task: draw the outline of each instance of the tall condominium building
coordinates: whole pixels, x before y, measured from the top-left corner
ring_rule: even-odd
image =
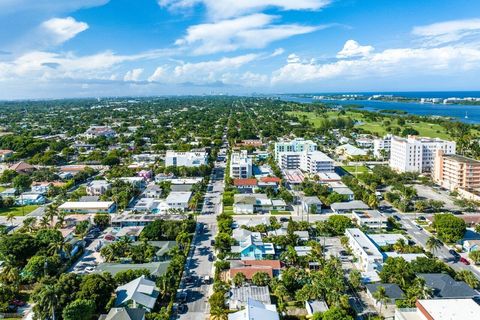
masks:
[[[392,134],[387,134],[389,135],[386,135],[382,138],[375,139],[373,142],[374,149],[373,153],[375,157],[379,158],[383,158],[382,151],[383,150],[384,150],[386,154],[390,154]]]
[[[390,163],[391,168],[399,172],[430,172],[433,170],[435,155],[437,150],[443,150],[445,154],[456,154],[456,142],[444,140],[437,138],[434,139],[430,138],[411,136],[404,138],[393,136],[391,140]]]
[[[208,161],[208,156],[206,152],[185,152],[167,151],[165,159],[165,166],[178,166],[193,167],[197,167],[201,165],[207,165]]]
[[[278,162],[279,160],[280,153],[298,153],[316,151],[317,149],[317,144],[310,140],[306,140],[302,138],[297,138],[290,141],[280,141],[275,143],[275,158]]]
[[[232,153],[230,161],[230,178],[248,178],[253,175],[252,168],[252,159],[248,157],[246,149],[241,151]]]
[[[301,169],[312,174],[322,172],[334,172],[334,161],[324,153],[319,151],[313,151],[311,152],[307,152],[303,154],[302,159],[300,166]]]
[[[433,177],[434,181],[443,187],[452,191],[459,188],[465,190],[480,188],[480,161],[462,156],[456,155],[445,154],[443,150],[437,150],[434,163]]]

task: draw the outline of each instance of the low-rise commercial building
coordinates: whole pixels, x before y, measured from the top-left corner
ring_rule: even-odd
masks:
[[[367,227],[373,229],[386,229],[388,220],[387,217],[377,210],[352,210],[352,218],[359,226],[363,227]]]

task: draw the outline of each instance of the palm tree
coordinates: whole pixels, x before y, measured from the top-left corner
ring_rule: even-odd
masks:
[[[50,224],[50,219],[46,216],[44,216],[46,215],[42,216],[39,222],[40,227],[43,228],[47,228]]]
[[[20,278],[18,268],[15,264],[15,260],[13,256],[9,255],[5,257],[4,262],[2,266],[2,270],[0,276],[1,282],[8,283],[15,285],[15,286],[19,284],[19,282]]]
[[[13,222],[16,218],[15,214],[13,213],[15,212],[9,212],[6,217],[7,222],[9,222],[11,227],[12,225],[13,227]]]
[[[58,299],[56,291],[54,286],[50,284],[46,284],[48,285],[45,285],[39,298],[39,304],[45,307],[46,310],[51,310],[52,316],[52,320],[55,320],[55,310],[58,304]]]
[[[434,254],[437,251],[442,247],[442,243],[435,237],[434,236],[430,236],[426,242],[426,247],[428,250]]]
[[[462,270],[458,272],[457,271],[456,278],[457,280],[464,281],[468,285],[473,288],[475,289],[478,288],[479,284],[479,281],[472,272],[473,271],[467,270]]]
[[[48,206],[47,207],[45,211],[45,216],[49,218],[50,220],[50,226],[53,227],[53,222],[55,217],[58,216],[59,211],[58,208],[57,204],[53,203]]]
[[[404,239],[400,238],[402,239],[398,239],[393,246],[394,251],[398,252],[399,253],[404,253],[405,249],[407,245]]]
[[[387,304],[389,299],[386,293],[385,287],[381,286],[377,288],[377,289],[373,294],[373,298],[378,302],[376,303],[380,303],[380,314],[381,316],[383,312],[382,311],[383,306]]]
[[[63,211],[58,213],[56,225],[57,228],[63,228],[65,221],[65,220],[67,213]]]

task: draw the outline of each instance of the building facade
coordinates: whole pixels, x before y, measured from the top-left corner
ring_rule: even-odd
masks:
[[[436,138],[435,139],[422,137],[411,136],[404,138],[393,136],[391,142],[390,162],[389,163],[391,168],[399,172],[417,172],[421,173],[426,172],[432,172],[434,165],[434,161],[437,150],[443,150],[445,154],[456,154],[456,143],[453,141],[449,141]]]
[[[252,159],[248,157],[247,150],[241,150],[240,152],[236,152],[232,153],[230,161],[230,177],[235,179],[244,178],[248,178],[253,175],[252,168]]]
[[[462,156],[445,154],[443,150],[437,150],[434,163],[433,178],[434,182],[447,189],[452,191],[458,189],[462,189],[467,190],[472,189],[476,189],[480,187],[480,161]]]
[[[390,154],[392,136],[393,135],[389,134],[387,135],[386,135],[382,138],[374,139],[373,144],[373,153],[375,157],[379,158],[383,158],[383,154],[381,153]],[[384,152],[381,151],[383,150]]]
[[[165,166],[178,166],[193,167],[197,167],[203,165],[207,165],[208,161],[208,156],[206,152],[178,152],[170,150],[166,152],[165,162]]]

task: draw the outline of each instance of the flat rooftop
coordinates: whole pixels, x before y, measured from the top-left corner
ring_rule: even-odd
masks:
[[[379,258],[383,257],[381,253],[376,246],[360,229],[356,228],[350,228],[346,229],[346,234],[349,234],[360,247],[370,256],[378,256]]]

